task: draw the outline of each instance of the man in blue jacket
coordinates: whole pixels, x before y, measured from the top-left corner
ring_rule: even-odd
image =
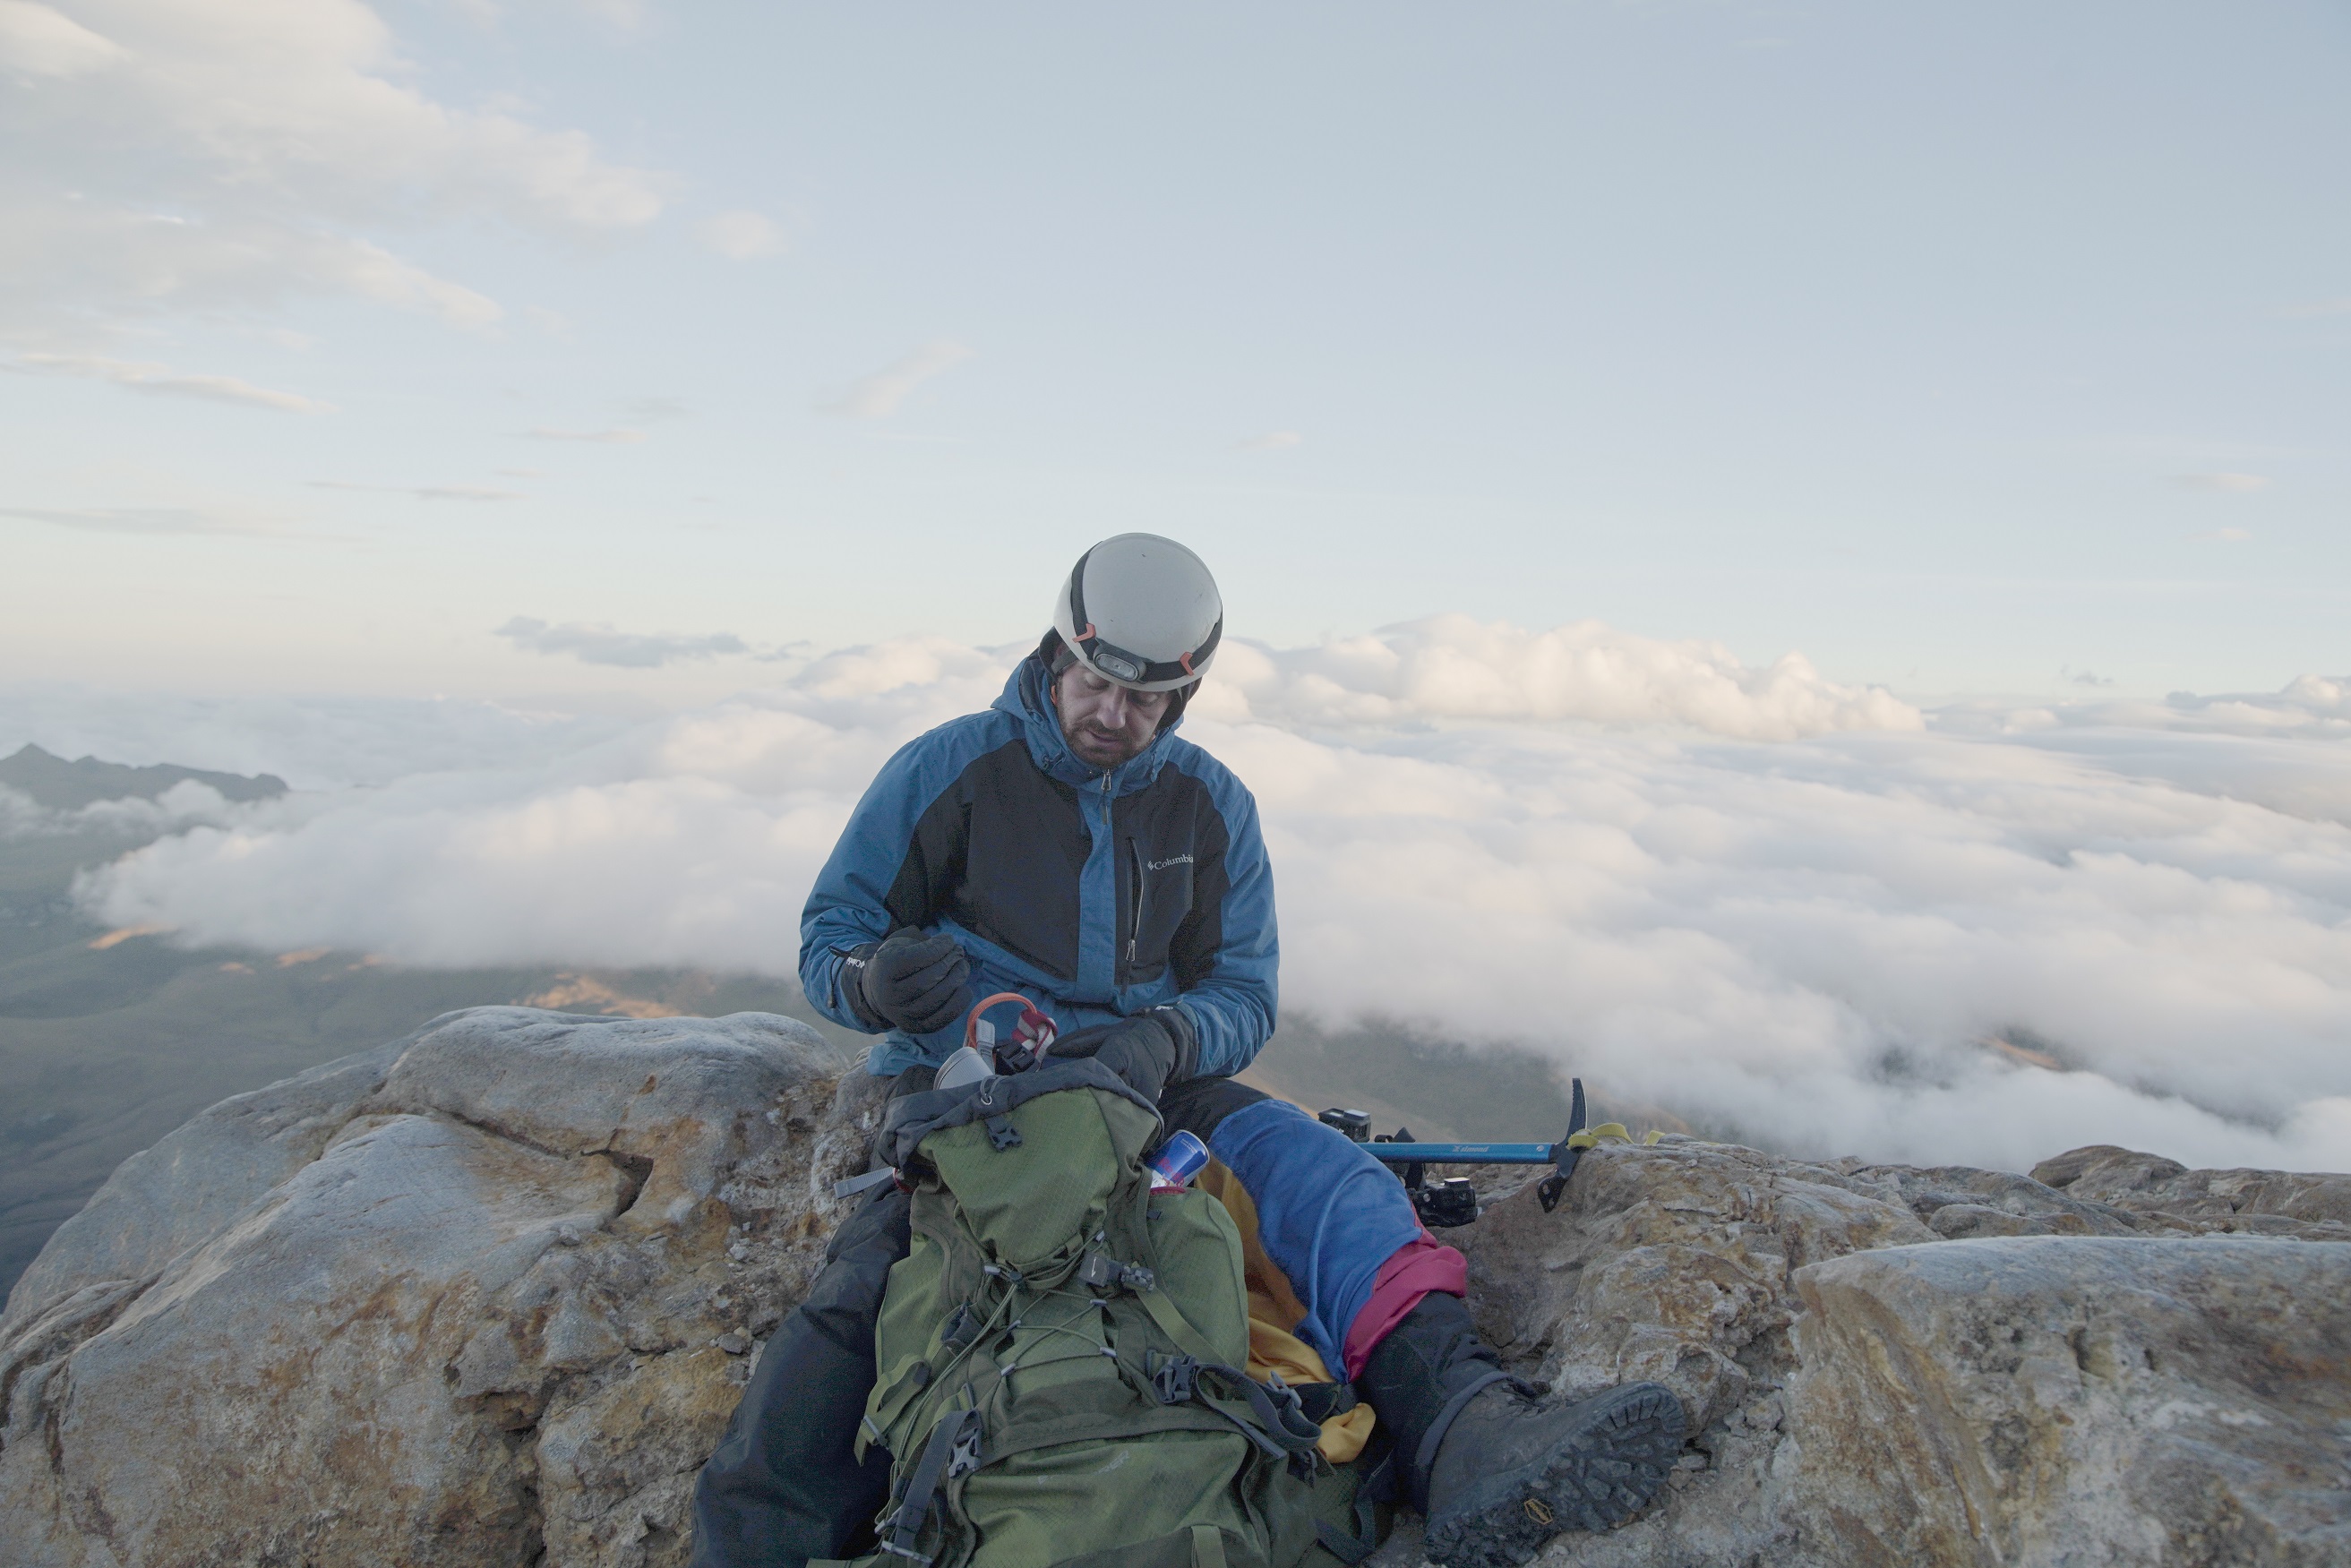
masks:
[[[1175,540],[1127,533],[1084,554],[1056,593],[1053,627],[988,710],[945,724],[901,748],[862,798],[813,890],[802,920],[800,977],[810,1001],[843,1026],[880,1036],[866,1066],[902,1093],[927,1087],[977,998],[1017,991],[1053,1018],[1060,1054],[1092,1053],[1159,1103],[1165,1123],[1198,1134],[1254,1201],[1260,1241],[1307,1311],[1295,1331],[1367,1399],[1392,1438],[1405,1498],[1429,1513],[1428,1549],[1440,1563],[1522,1563],[1554,1528],[1610,1526],[1649,1500],[1681,1446],[1679,1403],[1657,1385],[1630,1385],[1573,1405],[1537,1405],[1469,1326],[1462,1256],[1426,1236],[1401,1184],[1362,1149],[1291,1105],[1233,1082],[1273,1031],[1278,958],[1272,883],[1253,798],[1223,765],[1173,732],[1222,639],[1222,602],[1205,564]],[[905,1196],[885,1188],[841,1228],[807,1299],[778,1328],[696,1490],[695,1563],[738,1568],[852,1555],[885,1498],[889,1456],[876,1448],[861,1468],[851,1451],[873,1374],[873,1328],[889,1268],[910,1245]]]

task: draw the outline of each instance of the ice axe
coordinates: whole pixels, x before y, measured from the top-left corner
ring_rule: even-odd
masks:
[[[1468,1177],[1449,1177],[1431,1186],[1425,1181],[1425,1167],[1431,1165],[1551,1166],[1555,1168],[1536,1188],[1542,1210],[1554,1211],[1584,1150],[1606,1137],[1631,1139],[1622,1124],[1610,1123],[1588,1130],[1584,1085],[1573,1078],[1570,1122],[1564,1135],[1555,1143],[1420,1142],[1402,1127],[1394,1134],[1371,1135],[1369,1113],[1342,1107],[1324,1110],[1318,1119],[1358,1143],[1375,1158],[1397,1170],[1424,1223],[1433,1228],[1462,1226],[1474,1222],[1479,1213],[1476,1191]]]

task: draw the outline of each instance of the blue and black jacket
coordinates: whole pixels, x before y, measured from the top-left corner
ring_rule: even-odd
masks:
[[[870,1033],[880,1028],[841,988],[844,959],[906,925],[950,935],[969,956],[974,996],[1019,991],[1051,1014],[1061,1034],[1172,1002],[1188,1014],[1197,1034],[1200,1074],[1228,1075],[1248,1065],[1270,1034],[1276,1016],[1278,951],[1271,878],[1252,796],[1225,767],[1166,727],[1138,757],[1105,773],[1070,751],[1050,697],[1050,669],[1035,653],[1021,661],[989,709],[933,728],[895,753],[863,796],[818,879],[803,915],[799,974],[810,1003],[841,1025]],[[939,1060],[961,1041],[962,1019],[919,1038],[893,1029],[872,1049],[867,1068],[878,1075]]]

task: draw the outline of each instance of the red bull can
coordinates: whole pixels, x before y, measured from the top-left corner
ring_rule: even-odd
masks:
[[[1179,1192],[1186,1188],[1209,1158],[1209,1150],[1197,1136],[1187,1131],[1178,1131],[1166,1139],[1146,1163],[1153,1175],[1151,1191],[1155,1194]]]

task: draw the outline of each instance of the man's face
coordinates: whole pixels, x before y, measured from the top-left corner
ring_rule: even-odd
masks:
[[[1151,741],[1173,695],[1169,692],[1144,693],[1130,690],[1074,663],[1055,680],[1053,693],[1062,731],[1073,753],[1089,765],[1107,770],[1138,756]]]

